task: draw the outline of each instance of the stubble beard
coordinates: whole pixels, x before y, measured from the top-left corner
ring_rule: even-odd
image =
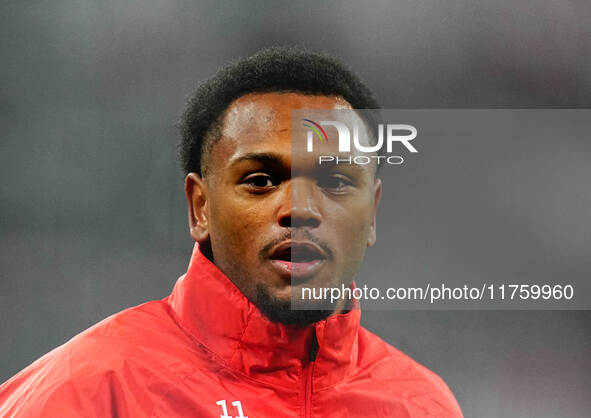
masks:
[[[256,304],[260,311],[269,319],[273,322],[277,322],[287,325],[294,325],[304,327],[323,320],[329,317],[335,312],[336,306],[331,309],[326,309],[326,300],[322,305],[325,309],[316,309],[311,305],[305,306],[299,309],[292,309],[292,305],[291,300],[286,301],[273,296],[263,284],[256,285]]]

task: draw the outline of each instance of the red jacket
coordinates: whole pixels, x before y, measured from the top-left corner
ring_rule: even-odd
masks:
[[[47,354],[0,386],[0,417],[194,417],[215,418],[250,417],[462,417],[459,406],[444,382],[437,376],[360,326],[360,310],[336,315],[305,329],[269,322],[209,260],[196,249],[187,273],[178,280],[171,295],[164,300],[149,302],[113,315]],[[315,333],[318,344],[316,359],[310,359],[310,348]]]

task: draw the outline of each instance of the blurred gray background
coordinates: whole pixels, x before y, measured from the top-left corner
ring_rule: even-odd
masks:
[[[187,95],[198,81],[212,74],[222,63],[272,44],[301,45],[338,55],[364,77],[384,107],[417,108],[544,107],[591,107],[591,7],[587,1],[381,1],[349,2],[201,1],[195,2],[157,1],[50,1],[5,1],[0,7],[1,88],[0,197],[0,378],[2,382],[44,353],[99,320],[126,307],[167,295],[178,276],[185,271],[192,245],[187,232],[181,173],[174,160],[177,135],[174,126]],[[370,329],[442,376],[451,388],[468,417],[587,417],[591,408],[591,315],[589,311],[366,311],[362,322]],[[453,252],[454,240],[433,266],[443,278],[462,270]],[[559,184],[561,201],[583,212],[579,184],[570,196]],[[532,214],[516,205],[506,205],[507,216],[527,223]],[[414,220],[412,233],[429,243],[434,230]],[[566,247],[583,268],[588,267],[588,249]],[[582,147],[577,164],[591,161],[587,147]],[[394,195],[383,203],[396,211],[398,203]],[[525,255],[525,260],[548,256],[543,252]],[[388,220],[388,209],[381,210],[382,224]],[[513,189],[504,197],[519,196],[520,190]]]

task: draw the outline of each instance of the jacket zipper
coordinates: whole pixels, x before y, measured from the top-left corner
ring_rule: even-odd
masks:
[[[315,330],[314,331],[313,336],[310,348],[309,355],[309,362],[306,366],[304,376],[305,382],[304,405],[303,418],[311,418],[311,407],[312,385],[312,379],[315,362],[318,351],[318,343]]]

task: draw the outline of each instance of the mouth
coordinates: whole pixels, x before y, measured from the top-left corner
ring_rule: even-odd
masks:
[[[285,277],[303,279],[315,275],[320,269],[327,259],[325,251],[315,243],[308,241],[294,241],[288,240],[273,248],[270,254],[270,260],[273,267],[280,275]]]

